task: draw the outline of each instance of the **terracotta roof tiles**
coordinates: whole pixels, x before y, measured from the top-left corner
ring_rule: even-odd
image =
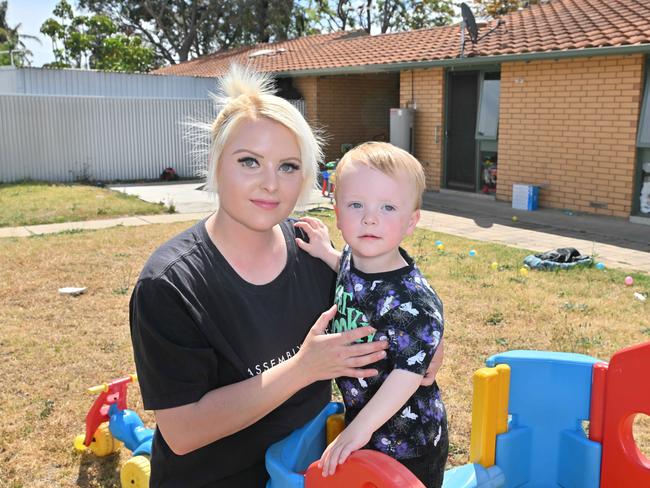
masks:
[[[310,36],[292,40],[220,51],[197,59],[156,70],[157,74],[213,77],[224,73],[232,62],[243,64],[250,63],[260,71],[284,72],[318,70],[358,66],[383,66],[389,68],[390,64],[448,60],[458,58],[460,53],[460,23],[456,25],[371,36],[362,31],[352,31]],[[465,57],[479,57],[577,50],[591,48],[650,45],[650,0],[553,0],[526,8],[501,17],[506,22],[473,46],[466,35]],[[479,38],[498,24],[494,20],[479,28]]]

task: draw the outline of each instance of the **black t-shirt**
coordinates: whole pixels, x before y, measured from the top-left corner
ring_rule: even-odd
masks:
[[[137,281],[130,303],[131,332],[136,366],[145,408],[155,410],[175,407],[198,401],[205,394],[213,389],[247,379],[296,354],[310,327],[331,304],[335,275],[322,261],[313,258],[295,245],[296,232],[290,220],[281,224],[287,247],[287,264],[278,277],[266,285],[254,285],[242,279],[231,267],[212,242],[205,228],[204,220],[162,245],[150,258]],[[329,381],[322,381],[306,387],[258,422],[239,432],[182,456],[174,455],[157,428],[153,439],[151,487],[262,487],[266,478],[263,461],[265,451],[270,444],[284,437],[316,415],[330,399]]]

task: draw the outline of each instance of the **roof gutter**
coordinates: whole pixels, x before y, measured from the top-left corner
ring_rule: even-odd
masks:
[[[320,76],[354,74],[363,74],[400,71],[405,70],[441,67],[453,69],[466,69],[473,66],[490,65],[508,62],[526,62],[549,59],[554,60],[582,57],[605,56],[635,54],[650,54],[650,44],[605,47],[527,53],[521,54],[470,57],[423,61],[412,61],[408,62],[349,66],[307,70],[280,71],[275,73],[277,77],[308,76]]]

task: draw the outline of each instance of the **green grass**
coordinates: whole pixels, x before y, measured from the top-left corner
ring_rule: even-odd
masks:
[[[84,429],[84,418],[95,397],[85,393],[86,388],[135,372],[129,334],[128,313],[129,296],[143,264],[156,247],[192,224],[188,223],[126,227],[0,240],[0,357],[3,365],[0,384],[0,486],[94,488],[119,487],[119,468],[130,456],[126,449],[102,459],[72,450],[72,439]],[[650,340],[650,301],[642,302],[632,296],[634,292],[650,293],[650,275],[612,269],[601,271],[592,268],[553,272],[530,272],[526,278],[517,273],[527,251],[418,229],[404,244],[445,303],[445,361],[438,377],[449,418],[451,447],[448,467],[468,462],[472,393],[472,375],[490,355],[510,349],[533,349],[580,352],[608,361],[618,349]],[[639,415],[633,429],[639,448],[650,458],[650,417]],[[153,425],[153,413],[143,411],[138,385],[129,386],[129,406],[140,414],[147,425]],[[88,292],[77,297],[63,297],[56,292],[61,286],[87,286]],[[342,242],[330,214],[322,214],[330,228],[332,239],[340,249]],[[622,281],[630,273],[636,282],[627,288]],[[445,252],[436,251],[434,241],[443,240]],[[468,257],[469,248],[477,250],[477,257]],[[495,271],[490,265],[495,260],[499,265]]]
[[[144,214],[159,214],[167,211],[163,205],[145,202],[133,196],[103,188],[79,184],[53,184],[38,182],[21,182],[23,183],[0,184],[0,227],[5,227],[89,220]]]

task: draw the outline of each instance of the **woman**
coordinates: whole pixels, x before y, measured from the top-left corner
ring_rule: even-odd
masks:
[[[325,263],[310,257],[296,245],[296,238],[304,237],[287,219],[299,197],[310,194],[321,153],[320,144],[299,112],[286,101],[274,95],[269,77],[235,67],[221,82],[221,111],[212,125],[207,185],[218,192],[220,204],[217,212],[161,246],[146,263],[133,292],[130,308],[131,330],[136,365],[145,408],[154,410],[157,424],[153,445],[151,486],[264,487],[267,477],[264,467],[264,450],[318,413],[330,397],[330,379],[339,376],[366,377],[377,373],[367,366],[385,357],[383,342],[358,344],[354,342],[373,331],[364,328],[339,334],[323,334],[336,309],[330,306],[335,276]]]

